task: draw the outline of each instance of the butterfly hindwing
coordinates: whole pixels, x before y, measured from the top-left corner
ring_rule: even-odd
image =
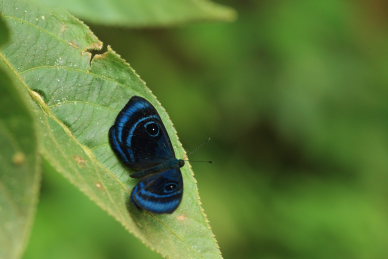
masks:
[[[180,160],[183,163],[177,163],[172,145],[164,125],[157,111],[148,101],[141,97],[133,96],[129,101],[116,118],[114,125],[109,129],[109,139],[112,148],[121,161],[130,168],[141,173],[147,172],[145,175],[141,174],[139,181],[132,191],[131,196],[131,201],[138,207],[156,213],[172,213],[179,205],[182,199],[183,191],[183,184],[182,175],[179,167],[183,166],[184,162]],[[156,172],[149,175],[148,172]]]
[[[119,114],[114,124],[109,131],[109,137],[112,148],[121,160],[123,162],[132,169],[139,170],[149,168],[161,162],[175,157],[174,151],[166,130],[158,113],[151,103],[141,97],[133,96]]]
[[[180,169],[172,169],[156,175],[152,175],[141,180],[134,188],[131,195],[131,198],[135,205],[143,209],[156,213],[172,213],[179,205],[181,201],[183,193],[183,183],[181,174]]]

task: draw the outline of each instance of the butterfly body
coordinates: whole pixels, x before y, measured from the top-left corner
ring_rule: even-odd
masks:
[[[176,158],[171,142],[160,116],[152,104],[142,97],[133,96],[119,114],[114,124],[109,131],[109,139],[112,148],[120,160],[127,166],[135,171],[130,177],[139,179],[139,181],[133,189],[131,195],[131,199],[137,207],[156,213],[172,213],[180,204],[183,194],[183,181],[180,169],[184,164],[184,161]]]
[[[170,169],[180,168],[180,167],[184,166],[184,160],[173,158],[174,159],[164,161],[157,165],[153,167],[139,171],[135,173],[130,175],[133,178],[141,178],[146,176],[163,172]]]

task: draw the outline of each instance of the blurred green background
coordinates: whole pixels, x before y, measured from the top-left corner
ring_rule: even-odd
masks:
[[[382,0],[340,1],[336,0],[316,1],[243,1],[231,0],[222,2],[237,9],[240,18],[234,23],[205,23],[165,29],[130,29],[95,26],[90,27],[104,43],[108,44],[132,65],[159,99],[170,115],[186,150],[193,150],[211,136],[212,141],[191,155],[192,160],[210,159],[214,161],[213,165],[193,164],[202,201],[225,258],[388,258],[388,252],[388,25],[388,3]],[[59,175],[45,174],[35,225],[25,258],[73,258],[161,258],[123,229],[116,221],[100,209]]]

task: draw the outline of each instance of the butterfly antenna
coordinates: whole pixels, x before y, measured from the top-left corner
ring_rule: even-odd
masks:
[[[210,136],[206,141],[203,142],[194,149],[190,151],[187,152],[187,155],[191,155],[197,151],[201,148],[206,144],[208,144],[211,140]],[[194,162],[193,160],[192,162]],[[206,160],[205,162],[207,162]]]
[[[210,160],[183,160],[186,161],[193,162],[206,163],[210,163],[210,164],[214,162]]]

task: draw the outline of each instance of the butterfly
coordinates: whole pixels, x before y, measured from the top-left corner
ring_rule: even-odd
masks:
[[[137,96],[133,96],[128,102],[118,115],[113,126],[109,129],[109,139],[111,147],[121,162],[136,172],[129,176],[140,180],[133,189],[131,193],[131,201],[139,208],[155,213],[171,213],[175,211],[181,202],[183,194],[183,181],[180,169],[184,164],[184,160],[176,158],[169,136],[160,116],[154,106],[144,98]]]

